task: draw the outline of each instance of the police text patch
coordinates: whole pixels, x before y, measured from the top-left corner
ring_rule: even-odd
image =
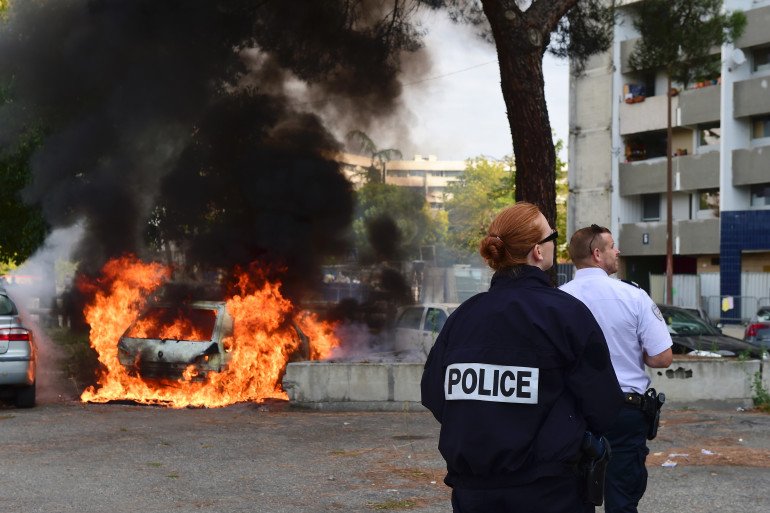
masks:
[[[538,400],[538,388],[539,368],[503,366],[480,363],[457,363],[448,366],[446,370],[444,388],[446,400],[473,400],[497,402],[537,404]]]

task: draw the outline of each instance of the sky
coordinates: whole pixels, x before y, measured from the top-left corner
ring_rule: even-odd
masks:
[[[441,12],[427,14],[425,26],[429,31],[425,38],[425,45],[433,60],[432,68],[421,81],[410,84],[407,79],[404,89],[404,100],[412,116],[410,120],[411,136],[407,142],[400,141],[396,147],[401,150],[405,159],[412,159],[414,154],[435,155],[441,160],[461,160],[481,155],[499,158],[513,153],[510,132],[500,86],[499,70],[495,47],[477,37],[468,26],[454,24]],[[544,60],[545,92],[550,120],[557,137],[568,143],[568,62],[546,54]],[[566,161],[566,149],[560,156]]]

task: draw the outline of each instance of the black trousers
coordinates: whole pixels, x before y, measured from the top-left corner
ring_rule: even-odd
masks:
[[[581,498],[579,488],[580,484],[577,476],[568,475],[555,477],[544,477],[526,485],[499,489],[486,490],[454,488],[452,492],[452,505],[454,513],[594,513],[595,509],[592,505],[584,503]]]
[[[646,443],[646,435],[648,427],[648,420],[642,411],[634,407],[626,405],[622,409],[610,431],[605,435],[610,443],[612,454],[607,470],[605,481],[605,513],[637,513],[637,507],[646,489],[648,475],[645,465],[646,456],[649,452]]]

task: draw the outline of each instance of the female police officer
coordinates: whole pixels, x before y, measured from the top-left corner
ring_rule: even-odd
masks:
[[[545,271],[553,266],[557,233],[535,205],[521,202],[503,210],[491,224],[479,250],[495,273],[489,291],[468,299],[448,319],[428,357],[421,382],[422,402],[441,424],[439,449],[447,464],[446,484],[453,488],[452,503],[454,512],[471,513],[521,512],[550,513],[593,511],[581,498],[580,480],[574,469],[586,429],[601,435],[610,426],[622,405],[622,395],[610,361],[607,346],[601,330],[589,310],[577,299],[552,287]]]

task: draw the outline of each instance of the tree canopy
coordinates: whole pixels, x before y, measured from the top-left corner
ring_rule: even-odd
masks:
[[[403,259],[418,259],[420,254],[420,246],[443,243],[446,236],[448,223],[446,211],[431,211],[421,188],[402,187],[370,181],[356,192],[356,206],[353,224],[355,246],[359,254],[359,260],[365,263]]]
[[[717,51],[720,45],[734,41],[744,30],[747,22],[745,14],[741,11],[722,12],[722,0],[646,0],[633,6],[633,25],[640,34],[641,39],[629,59],[630,67],[637,69],[664,69],[672,80],[686,86],[693,82],[718,75],[721,63]]]
[[[463,175],[458,180],[449,184],[446,191],[449,198],[446,203],[450,229],[448,234],[447,243],[452,247],[469,256],[477,254],[480,241],[486,235],[488,226],[501,209],[511,204],[514,192],[514,172],[512,162],[492,161],[482,157],[467,160]]]

